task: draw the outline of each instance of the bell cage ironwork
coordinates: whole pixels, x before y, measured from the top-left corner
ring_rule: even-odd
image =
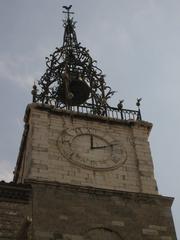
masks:
[[[62,47],[56,48],[53,54],[46,58],[46,66],[47,68],[44,74],[38,82],[38,86],[34,83],[32,92],[33,98],[33,102],[51,105],[56,108],[102,116],[119,119],[130,120],[128,119],[141,120],[140,103],[141,99],[137,99],[138,110],[133,110],[123,109],[123,100],[120,101],[116,108],[109,105],[108,100],[116,93],[106,83],[104,79],[105,75],[103,75],[102,70],[97,67],[97,62],[90,57],[89,51],[78,42],[75,29],[76,22],[74,20],[72,16],[75,12],[71,12],[72,5],[68,6],[63,6],[66,17],[63,21],[64,31],[63,43]]]

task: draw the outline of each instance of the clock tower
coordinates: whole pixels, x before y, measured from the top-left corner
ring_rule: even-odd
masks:
[[[34,84],[32,92],[34,102],[27,106],[24,119],[25,126],[17,162],[14,174],[14,184],[23,186],[27,185],[31,186],[28,207],[28,212],[31,222],[27,230],[29,239],[46,240],[58,239],[75,240],[142,240],[175,240],[176,236],[171,212],[172,198],[163,196],[159,194],[154,174],[153,163],[148,138],[153,124],[142,119],[140,108],[141,99],[137,99],[137,110],[124,109],[122,100],[114,107],[110,106],[109,100],[115,92],[106,84],[102,71],[97,67],[96,62],[91,57],[88,50],[78,42],[75,30],[75,23],[72,17],[71,7],[63,6],[66,17],[64,21],[64,34],[62,47],[56,48],[55,52],[46,59],[47,69],[36,85]]]

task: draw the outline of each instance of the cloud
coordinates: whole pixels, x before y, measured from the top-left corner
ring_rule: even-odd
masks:
[[[31,72],[29,68],[28,69],[28,65],[31,65],[31,61],[33,60],[20,56],[14,57],[6,56],[4,56],[0,58],[0,73],[2,81],[8,81],[15,82],[19,87],[24,88],[28,88],[32,86],[34,80],[33,75],[29,72]]]
[[[12,181],[13,177],[13,166],[9,161],[5,160],[0,160],[1,167],[0,170],[0,180],[3,180],[8,182]]]

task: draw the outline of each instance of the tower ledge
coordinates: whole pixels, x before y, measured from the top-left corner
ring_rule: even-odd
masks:
[[[114,116],[111,115],[107,116],[95,115],[89,112],[84,112],[79,109],[80,110],[73,108],[75,109],[67,109],[67,110],[56,108],[54,106],[46,104],[34,103],[30,103],[32,104],[28,104],[25,112],[24,121],[26,123],[28,123],[29,116],[32,109],[37,109],[42,111],[46,111],[52,114],[57,115],[64,115],[76,118],[87,119],[85,120],[94,121],[105,122],[113,124],[118,124],[131,126],[134,125],[146,127],[149,131],[150,134],[153,124],[147,121],[141,120],[137,118],[134,118],[133,115],[131,117],[131,113],[137,113],[137,111],[127,109],[123,109],[123,111],[126,111],[129,115],[130,116],[123,119],[119,118],[118,119],[118,115],[114,115]],[[128,112],[129,110],[129,114]]]

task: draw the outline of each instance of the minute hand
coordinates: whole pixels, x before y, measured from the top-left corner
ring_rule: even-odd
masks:
[[[112,144],[104,146],[93,147],[90,149],[101,149],[105,148],[112,147],[115,145],[118,145],[116,144]]]

